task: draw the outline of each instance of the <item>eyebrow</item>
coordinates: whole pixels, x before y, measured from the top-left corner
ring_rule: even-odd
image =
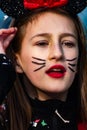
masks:
[[[33,36],[32,36],[30,40],[31,40],[36,37],[46,37],[50,38],[51,34],[52,33],[39,33],[41,34],[37,34]],[[77,40],[78,40],[76,36],[72,33],[63,33],[59,35],[60,39],[64,37],[72,37]]]
[[[50,37],[52,35],[49,33],[39,33],[41,34],[37,34],[33,36],[32,36],[30,40],[31,40],[36,37]]]
[[[71,33],[64,33],[60,34],[60,39],[64,37],[72,37],[77,40],[78,40],[77,36],[75,34]]]

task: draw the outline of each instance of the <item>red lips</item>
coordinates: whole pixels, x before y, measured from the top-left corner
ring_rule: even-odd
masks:
[[[66,69],[61,65],[55,65],[53,66],[46,71],[46,74],[51,77],[54,78],[61,78],[65,75]]]

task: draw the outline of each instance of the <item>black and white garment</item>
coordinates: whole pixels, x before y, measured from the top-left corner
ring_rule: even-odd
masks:
[[[30,124],[29,130],[77,130],[77,124],[76,117],[76,113],[74,107],[76,107],[71,104],[73,103],[64,102],[59,100],[55,100],[55,99],[45,101],[41,101],[37,99],[33,100],[32,98],[31,101],[31,102],[33,110],[33,116],[31,121]]]

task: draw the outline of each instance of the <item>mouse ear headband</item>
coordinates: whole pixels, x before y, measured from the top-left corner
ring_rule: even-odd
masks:
[[[52,8],[55,7],[61,7],[68,11],[73,13],[76,14],[82,11],[87,5],[87,0],[0,0],[0,7],[4,13],[5,13],[9,16],[11,16],[15,18],[18,18],[26,12],[26,10],[32,11],[34,9],[44,7]]]

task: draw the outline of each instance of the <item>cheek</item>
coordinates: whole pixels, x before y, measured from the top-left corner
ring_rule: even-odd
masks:
[[[66,56],[66,60],[65,58],[66,62],[67,72],[68,79],[70,76],[70,82],[73,81],[74,78],[78,70],[77,71],[78,67],[77,69],[78,59],[79,55],[78,50],[76,51],[71,52],[73,53],[68,52]],[[71,79],[71,77],[72,77],[72,78]]]
[[[45,69],[40,70],[36,71],[33,70],[37,69],[37,67],[31,63],[30,62],[29,68],[28,66],[25,73],[26,75],[33,85],[38,86],[43,79],[44,77],[44,75],[43,70]]]
[[[67,79],[70,87],[72,83],[73,82],[75,77],[78,70],[77,67],[78,59],[74,60],[76,61],[71,61],[67,62],[67,68],[66,81]]]
[[[38,79],[39,80],[41,80],[42,76],[42,72],[44,69],[43,70],[44,67],[42,66],[44,65],[40,65],[32,63],[33,62],[38,63],[35,61],[36,60],[31,57],[27,57],[29,58],[26,58],[24,62],[23,67],[24,72],[28,78],[32,81],[34,80],[34,81]],[[41,67],[43,67],[42,69]],[[40,67],[41,69],[39,69]],[[35,71],[36,70],[38,71]]]
[[[27,51],[23,52],[19,55],[19,59],[21,62],[21,66],[25,74],[26,73],[31,72],[33,68],[32,59],[32,54],[28,53],[25,52]],[[30,68],[31,68],[31,69],[30,70]]]
[[[27,73],[32,73],[34,69],[34,64],[32,62],[32,57],[27,57],[29,58],[25,58],[24,61],[23,66],[24,64],[23,68],[26,74]]]
[[[65,53],[65,58],[68,59],[72,59],[77,57],[78,59],[79,53],[78,49],[74,50],[73,51],[71,50],[70,50]]]
[[[68,68],[70,68],[68,67],[75,69],[73,70],[77,69],[78,60],[79,54],[79,52],[78,47],[75,49],[70,50],[72,51],[67,51],[65,54],[65,58]]]

